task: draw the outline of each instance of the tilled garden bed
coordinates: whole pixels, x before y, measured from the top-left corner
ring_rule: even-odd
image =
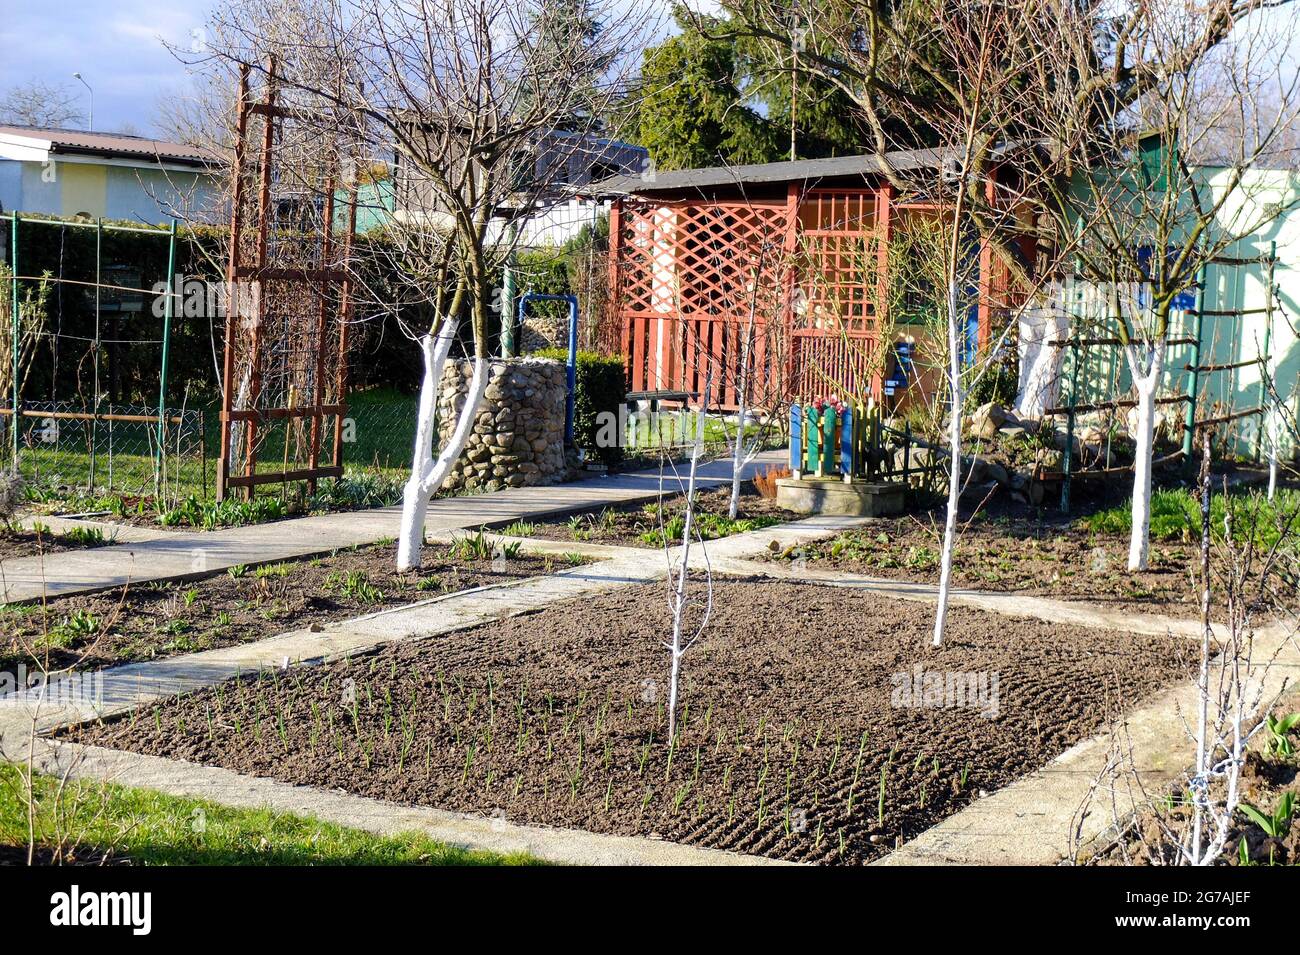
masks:
[[[535,576],[580,560],[574,556],[556,560],[511,552],[497,555],[478,536],[447,547],[426,547],[425,566],[416,572],[398,573],[395,568],[395,545],[388,544],[342,550],[331,555],[248,568],[238,567],[194,582],[144,582],[96,594],[53,599],[44,604],[0,605],[0,670],[24,662],[30,669],[34,656],[47,660],[50,671],[71,667],[87,669],[165,657],[254,641],[290,630],[336,621],[473,587]],[[487,552],[474,554],[475,545]]]
[[[1200,556],[1195,544],[1152,542],[1148,570],[1131,574],[1127,570],[1128,538],[1057,525],[1047,526],[1029,522],[975,521],[963,532],[954,554],[953,581],[956,587],[1085,601],[1111,609],[1195,619],[1200,614],[1199,585],[1193,574]],[[870,528],[841,535],[833,539],[767,553],[768,559],[792,565],[804,560],[809,569],[845,572],[883,578],[934,583],[938,577],[942,527],[909,518],[876,521]]]
[[[523,522],[500,529],[502,532],[543,539],[647,547],[663,547],[666,535],[670,546],[681,542],[685,494],[663,496],[662,501],[606,507],[600,510],[547,521]],[[744,481],[737,520],[733,521],[728,516],[731,490],[729,485],[697,492],[696,528],[705,539],[715,539],[797,519],[801,516],[778,506],[774,500],[759,495],[752,482]]]
[[[945,647],[931,649],[932,607],[824,587],[750,580],[718,580],[708,627],[684,663],[679,737],[666,745],[667,612],[663,584],[631,587],[425,641],[405,642],[348,660],[234,681],[74,733],[78,740],[409,804],[492,815],[515,821],[655,838],[812,863],[862,863],[877,857],[980,797],[1043,765],[1155,690],[1192,672],[1194,647],[1179,639],[1099,631],[953,608]]]

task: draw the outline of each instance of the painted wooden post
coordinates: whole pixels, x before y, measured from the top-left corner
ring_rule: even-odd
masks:
[[[789,460],[793,479],[798,480],[803,469],[803,453],[802,428],[803,408],[797,404],[792,404],[790,412],[790,439]]]
[[[837,444],[837,414],[834,408],[828,407],[823,410],[821,419],[822,441],[822,450],[821,465],[818,470],[819,476],[823,476],[836,472],[834,457]]]
[[[846,407],[843,412],[840,423],[840,473],[845,483],[851,483],[855,468],[853,440],[854,416],[852,407]]]
[[[806,470],[818,477],[822,476],[821,467],[820,440],[820,430],[818,426],[818,416],[815,408],[809,407],[806,410],[809,425],[807,432]]]

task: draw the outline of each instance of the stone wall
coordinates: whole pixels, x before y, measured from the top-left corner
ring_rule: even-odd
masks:
[[[492,360],[485,398],[464,451],[443,487],[496,490],[505,487],[552,484],[566,479],[569,466],[564,447],[566,392],[566,370],[564,364],[551,359],[519,358]],[[464,404],[473,370],[473,362],[449,360],[445,369],[438,404],[438,421],[442,442],[449,440]]]

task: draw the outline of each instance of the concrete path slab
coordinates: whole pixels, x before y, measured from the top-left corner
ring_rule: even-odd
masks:
[[[587,541],[568,541],[521,537],[490,532],[483,535],[490,543],[505,545],[518,544],[524,554],[559,556],[575,554],[591,559],[600,560],[623,556],[645,555],[647,548],[609,544]],[[449,544],[470,534],[468,529],[426,531],[426,542],[433,544]]]
[[[1000,594],[953,587],[950,592],[951,604],[1017,617],[1032,617],[1049,622],[1156,635],[1168,633],[1200,639],[1199,621],[1173,618],[1157,614],[1136,614],[1129,610],[1110,609],[1093,603],[1011,593]],[[720,555],[715,561],[714,570],[739,575],[755,575],[864,591],[911,601],[935,603],[938,595],[937,584],[880,578],[808,568],[793,568],[787,563],[724,558]]]
[[[176,533],[126,544],[50,555],[42,558],[20,558],[0,563],[0,603],[99,591],[145,580],[182,580],[198,578],[239,564],[251,565],[317,555],[398,535],[400,507],[387,508],[330,514],[210,532]],[[641,471],[552,486],[511,489],[490,493],[432,500],[426,516],[426,531],[505,525],[514,521],[566,514],[610,505],[652,499],[662,492],[678,493],[685,473]],[[699,484],[708,488],[731,480],[731,461],[721,459],[702,466]],[[748,475],[759,468],[783,461],[786,452],[773,451],[760,455],[741,472]]]
[[[29,529],[38,524],[43,525],[59,535],[75,529],[96,530],[102,532],[106,540],[122,543],[132,543],[163,538],[175,533],[162,528],[153,528],[114,521],[108,518],[100,519],[88,519],[46,515],[34,515],[23,518],[19,523],[24,527]]]

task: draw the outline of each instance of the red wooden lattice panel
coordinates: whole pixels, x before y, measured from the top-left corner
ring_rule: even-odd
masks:
[[[879,259],[876,226],[876,201],[874,193],[813,190],[801,203],[799,215],[797,279],[802,294],[797,296],[796,328],[820,329],[828,333],[873,334],[876,329],[876,309]]]
[[[672,389],[703,394],[710,372],[713,380],[707,400],[711,408],[734,409],[738,404],[737,385],[751,308],[755,315],[750,405],[774,407],[789,396],[811,397],[834,392],[863,397],[878,386],[872,381],[871,356],[878,345],[887,222],[887,200],[880,191],[869,190],[815,190],[780,201],[653,201],[632,196],[619,204],[611,220],[615,235],[611,264],[612,301],[621,319],[631,390]]]
[[[754,394],[761,394],[773,381],[768,326],[782,320],[785,247],[790,221],[786,202],[650,202],[627,199],[620,207],[615,299],[624,321],[624,346],[632,391],[670,389],[703,393],[711,374],[713,382],[707,399],[710,407],[735,408],[741,358],[752,308],[754,316],[753,355],[758,374]]]

